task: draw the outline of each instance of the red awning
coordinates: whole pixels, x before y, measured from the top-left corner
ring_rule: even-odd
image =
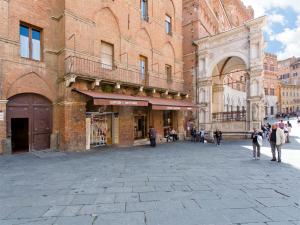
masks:
[[[94,100],[94,105],[110,105],[129,106],[148,106],[148,101],[145,100],[138,97],[137,97],[126,95],[119,94],[107,93],[96,92],[92,91],[88,91],[74,90],[80,93],[93,98]]]
[[[83,91],[75,89],[73,90],[76,91],[87,96],[91,97],[94,101],[94,105],[107,105],[130,106],[147,106],[151,104],[153,110],[177,110],[177,111],[181,110],[188,111],[192,110],[196,108],[196,106],[191,103],[182,100],[166,99],[157,98],[149,97],[143,97],[133,96],[118,94],[110,93],[106,93],[91,91]]]
[[[152,105],[152,109],[155,110],[179,110],[190,111],[196,108],[196,106],[191,103],[181,100],[166,99],[156,98],[149,98],[149,103]]]

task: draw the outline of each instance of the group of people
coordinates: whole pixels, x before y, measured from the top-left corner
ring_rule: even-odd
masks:
[[[259,131],[255,128],[251,136],[253,147],[253,159],[258,160],[260,159],[260,150],[263,143],[263,139],[267,139],[269,141],[271,148],[272,153],[272,157],[271,161],[276,161],[281,162],[281,149],[283,144],[285,143],[289,143],[289,134],[291,131],[292,125],[288,120],[286,124],[285,124],[282,119],[278,124],[276,123],[272,125],[269,124],[269,123],[262,126],[262,131]],[[276,151],[277,153],[277,158],[276,155]]]
[[[167,131],[166,135],[165,137],[167,142],[172,141],[177,141],[178,139],[178,135],[175,129],[173,128],[169,128]],[[156,142],[157,134],[156,129],[154,127],[150,127],[148,135],[149,135],[150,142],[150,146],[154,147],[156,146]]]
[[[191,141],[193,142],[197,142],[198,139],[200,143],[204,143],[205,142],[205,138],[206,130],[205,132],[204,128],[202,128],[198,131],[194,128],[192,128],[191,131]]]

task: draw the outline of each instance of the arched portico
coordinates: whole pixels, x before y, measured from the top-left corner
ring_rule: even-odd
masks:
[[[261,17],[247,22],[241,26],[225,32],[212,36],[203,38],[194,42],[198,47],[198,64],[197,91],[199,102],[199,128],[203,127],[208,131],[212,131],[217,128],[228,131],[249,131],[255,127],[259,128],[264,116],[264,94],[262,82],[263,76],[264,41],[262,29],[265,23],[265,17]]]

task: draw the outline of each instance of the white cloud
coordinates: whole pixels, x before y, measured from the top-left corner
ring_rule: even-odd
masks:
[[[293,9],[296,12],[300,13],[300,4],[294,0],[242,0],[246,6],[250,5],[254,8],[255,14],[256,17],[261,16],[266,14],[266,11],[276,8],[286,9],[289,8]]]
[[[277,10],[275,9],[280,9],[285,10],[290,9],[299,15],[296,24],[296,28],[285,28],[283,32],[276,33],[272,30],[272,26],[279,24],[282,26],[286,26],[287,22],[284,15],[278,14],[272,14],[268,15],[268,23],[264,31],[269,35],[271,41],[279,41],[282,45],[282,51],[277,52],[279,59],[283,59],[288,58],[294,56],[300,56],[300,43],[299,39],[300,35],[300,4],[293,0],[242,0],[246,6],[251,5],[255,12],[255,17],[263,16],[267,14],[267,12],[273,12]]]
[[[300,34],[300,26],[299,26],[294,29],[286,28],[283,32],[276,34],[273,35],[272,39],[278,41],[282,43],[283,47],[283,51],[278,52],[278,57],[279,59],[283,59],[288,58],[294,56],[300,56],[300,44],[299,40]]]
[[[265,32],[271,37],[271,41],[272,39],[273,32],[272,28],[274,25],[279,24],[283,26],[287,24],[287,22],[284,16],[280,14],[276,14],[274,13],[270,15],[268,15],[268,21],[267,25],[264,30],[265,30]]]

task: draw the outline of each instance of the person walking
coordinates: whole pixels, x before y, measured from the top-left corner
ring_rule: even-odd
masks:
[[[285,141],[286,143],[290,143],[289,138],[289,129],[288,124],[285,124],[285,126],[283,130],[284,130],[284,133],[286,137]]]
[[[157,134],[155,129],[154,127],[150,127],[149,133],[150,145],[150,146],[155,147],[156,145],[156,138]]]
[[[203,143],[204,143],[205,137],[205,130],[202,128],[201,127],[200,134],[200,142]]]
[[[254,130],[251,136],[253,148],[253,159],[255,160],[259,160],[260,158],[260,151],[262,144],[262,138],[261,133],[258,132],[256,128],[254,128]]]
[[[278,163],[282,162],[281,161],[281,148],[282,146],[285,142],[285,136],[284,131],[280,128],[277,127],[277,124],[273,124],[275,125],[272,125],[272,129],[271,131],[269,140],[270,142],[272,153],[272,160],[270,161],[276,161],[276,151],[277,149],[278,157]]]
[[[192,142],[196,142],[197,132],[195,128],[193,127],[191,130],[191,134]]]
[[[218,129],[216,129],[216,131],[214,133],[215,138],[217,146],[218,145],[220,145],[222,137],[222,132]]]

